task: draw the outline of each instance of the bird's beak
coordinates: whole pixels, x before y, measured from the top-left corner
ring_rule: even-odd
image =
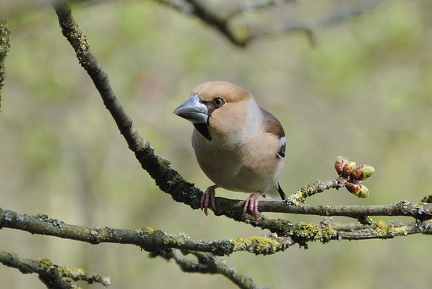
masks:
[[[200,102],[200,99],[198,95],[193,95],[173,111],[173,113],[194,123],[207,123],[208,119],[208,109],[206,105]]]

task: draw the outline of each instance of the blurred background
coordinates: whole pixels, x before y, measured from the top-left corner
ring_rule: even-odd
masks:
[[[195,18],[184,15],[151,1],[110,1],[97,5],[73,4],[74,17],[89,40],[92,50],[109,76],[114,90],[142,136],[151,143],[158,155],[169,159],[182,176],[203,190],[211,183],[198,168],[190,143],[192,125],[171,113],[197,84],[210,80],[226,80],[249,89],[261,106],[275,114],[283,124],[287,135],[286,168],[280,183],[288,195],[314,180],[335,178],[333,163],[336,156],[344,155],[355,162],[373,164],[377,173],[366,183],[371,193],[367,199],[359,199],[344,190],[326,192],[308,199],[308,203],[373,205],[388,204],[404,199],[415,202],[431,193],[432,159],[432,4],[429,0],[385,2],[372,12],[317,30],[317,44],[313,48],[304,33],[291,33],[258,40],[245,49],[236,48],[218,33]],[[90,79],[77,62],[74,52],[62,35],[54,11],[45,4],[36,9],[19,8],[11,17],[11,47],[6,64],[7,73],[0,116],[0,203],[2,208],[28,214],[42,213],[75,225],[137,229],[149,226],[172,233],[183,232],[194,239],[221,239],[264,235],[269,233],[211,214],[206,218],[202,212],[175,202],[155,186],[153,180],[141,169],[102,102]],[[391,240],[333,241],[327,244],[310,243],[308,251],[295,247],[273,256],[261,257],[246,253],[238,253],[226,258],[227,262],[262,286],[279,288],[430,288],[431,242],[428,236],[415,235]],[[225,277],[182,273],[174,263],[150,258],[137,247],[114,244],[91,245],[3,228],[0,232],[1,250],[13,252],[24,258],[47,258],[56,263],[111,276],[112,288],[236,288]],[[344,1],[309,1],[295,3],[264,13],[244,15],[243,21],[257,21],[293,19],[307,23],[348,3]],[[6,288],[45,288],[35,275],[23,275],[15,269],[0,266],[0,284]],[[267,214],[295,222],[320,222],[323,218],[298,215]],[[248,195],[219,190],[217,195],[244,200]],[[99,285],[79,284],[86,288],[103,288]],[[335,222],[350,221],[343,218],[335,218]],[[391,218],[411,222],[409,218]]]

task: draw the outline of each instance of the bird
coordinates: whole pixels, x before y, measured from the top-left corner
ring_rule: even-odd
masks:
[[[226,81],[210,81],[198,85],[192,91],[189,98],[174,110],[173,113],[191,122],[194,127],[192,135],[192,145],[198,163],[203,172],[214,184],[207,188],[200,201],[200,207],[207,216],[209,203],[215,211],[215,189],[222,188],[232,191],[250,193],[243,206],[244,214],[249,210],[255,220],[259,214],[258,208],[259,196],[286,201],[286,196],[279,184],[279,179],[283,171],[286,146],[286,139],[284,130],[278,119],[270,113],[259,106],[252,95],[245,89]]]

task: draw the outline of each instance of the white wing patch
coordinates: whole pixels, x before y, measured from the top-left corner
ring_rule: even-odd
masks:
[[[283,158],[285,157],[286,143],[286,139],[285,137],[281,137],[280,140],[280,145],[279,149],[277,153],[277,155],[279,158]]]

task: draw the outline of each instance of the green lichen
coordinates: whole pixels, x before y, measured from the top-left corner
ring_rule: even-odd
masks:
[[[85,271],[84,269],[78,268],[71,269],[65,266],[53,264],[50,260],[46,259],[40,259],[36,261],[42,266],[45,272],[50,272],[51,270],[55,270],[56,274],[61,278],[69,282],[74,281],[81,281],[79,280],[86,281],[90,284],[96,282],[101,284],[107,286],[111,284],[110,277],[104,277],[100,275],[95,273],[91,274]]]
[[[408,234],[408,226],[401,226],[397,227],[393,227],[392,229],[393,233],[393,236],[407,236]]]
[[[263,255],[273,254],[281,249],[283,244],[275,239],[273,238],[254,236],[255,237],[243,238],[237,238],[233,240],[234,247],[233,251],[247,251],[252,252],[258,255],[262,254]]]
[[[375,222],[375,229],[374,229],[377,234],[377,236],[383,238],[387,238],[388,236],[389,231],[389,227],[386,222],[382,220],[379,220]]]
[[[323,243],[327,243],[331,240],[337,239],[337,231],[333,229],[331,225],[324,228],[322,228],[315,224],[311,223],[300,222],[294,226],[293,238],[301,240],[300,244],[305,246],[307,241],[319,241]]]
[[[171,246],[173,245],[175,246],[179,246],[184,245],[185,241],[185,238],[182,233],[181,236],[177,235],[168,234],[168,233],[158,230],[157,230],[150,234],[152,234],[155,236],[151,237],[155,239],[153,240],[158,240],[159,243],[160,241],[163,245],[167,246]]]
[[[146,227],[145,226],[144,231],[149,234],[152,234],[156,231],[152,228],[150,227]]]
[[[408,226],[396,226],[392,223],[387,223],[387,222],[383,220],[379,220],[374,223],[374,230],[379,238],[392,238],[396,236],[404,236],[408,235]]]
[[[49,267],[53,266],[53,263],[48,259],[39,259],[38,263],[44,267]]]
[[[181,235],[175,234],[177,235],[170,235],[168,241],[169,239],[170,243],[176,245],[176,246],[180,246],[185,244],[185,239],[184,234],[179,234]]]
[[[305,199],[302,191],[298,190],[295,194],[288,196],[286,202],[290,205],[296,205],[301,204],[305,202]]]

